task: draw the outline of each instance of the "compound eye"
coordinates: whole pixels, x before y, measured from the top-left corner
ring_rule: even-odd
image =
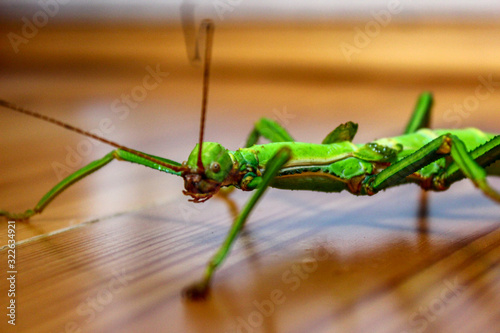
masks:
[[[212,162],[210,166],[210,170],[214,173],[216,173],[220,172],[221,168],[219,163],[215,162]]]

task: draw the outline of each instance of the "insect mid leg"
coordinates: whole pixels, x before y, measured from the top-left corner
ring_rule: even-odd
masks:
[[[469,152],[470,155],[481,167],[485,168],[488,174],[500,176],[500,167],[492,168],[495,166],[488,167],[494,163],[500,160],[500,136],[493,137],[494,138],[473,150],[474,151]],[[443,180],[447,186],[466,177],[466,176],[461,170],[459,166],[456,162],[452,162],[447,168],[440,176]]]
[[[453,161],[444,173],[436,178],[433,185],[439,189],[449,187],[452,183],[465,177],[470,179],[483,193],[495,201],[500,202],[500,193],[491,188],[486,180],[487,171],[483,168],[500,159],[500,136],[497,136],[488,142],[479,147],[472,152],[468,152],[463,142],[457,136],[451,136],[452,143],[451,148],[451,154]]]
[[[295,141],[289,133],[280,125],[275,121],[268,118],[262,118],[256,122],[254,128],[249,135],[246,142],[245,147],[250,147],[257,143],[258,139],[262,136],[272,142],[291,142]]]
[[[33,209],[29,209],[22,213],[11,213],[4,210],[0,210],[0,216],[4,216],[8,218],[19,220],[23,220],[42,212],[47,205],[61,193],[70,186],[85,177],[105,166],[114,159],[126,161],[139,164],[158,170],[178,175],[181,174],[171,170],[164,166],[159,165],[151,161],[127,151],[118,149],[109,153],[102,158],[94,161],[66,177],[49,191],[42,198]],[[143,154],[157,159],[160,161],[174,165],[180,165],[179,163],[166,159],[155,156],[142,153]]]
[[[413,133],[422,128],[430,128],[430,120],[431,110],[433,102],[433,98],[432,94],[428,92],[423,92],[419,97],[409,122],[403,134],[409,134]]]
[[[411,117],[403,134],[409,134],[413,133],[422,128],[429,128],[430,126],[431,110],[433,102],[433,98],[432,94],[428,92],[425,92],[420,95],[418,99]],[[427,202],[428,200],[426,191],[422,189],[419,201],[419,206],[418,213],[421,218],[421,221],[425,221],[425,217],[427,216]],[[420,228],[423,230],[426,228]]]
[[[202,299],[206,297],[208,293],[211,279],[216,270],[227,256],[236,238],[242,229],[248,216],[260,198],[280,169],[291,157],[291,151],[287,148],[281,148],[276,154],[268,163],[260,184],[256,190],[233,223],[230,230],[223,243],[207,265],[203,278],[199,281],[189,286],[183,290],[183,296],[190,299]]]
[[[433,140],[420,149],[401,160],[392,164],[378,174],[366,179],[361,190],[368,194],[373,194],[385,188],[408,182],[407,177],[411,175],[427,165],[445,156],[450,154],[450,149],[451,139],[449,134],[445,134]]]
[[[433,179],[423,178],[419,181],[423,182],[433,181],[424,187],[436,190],[445,190],[450,184],[446,176],[455,170],[460,171],[488,196],[494,200],[500,202],[500,195],[487,184],[486,177],[486,170],[479,165],[474,159],[474,157],[466,148],[464,143],[456,136],[449,134],[445,134],[435,139],[412,154],[388,167],[377,175],[370,178],[363,185],[363,191],[369,194],[373,194],[385,188],[408,182],[407,177],[432,162],[447,155],[451,156],[454,162],[442,177],[438,176]],[[498,137],[490,141],[493,150],[497,154],[496,150],[500,143]],[[490,148],[483,145],[485,149]]]

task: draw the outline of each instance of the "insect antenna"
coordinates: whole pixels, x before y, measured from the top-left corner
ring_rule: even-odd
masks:
[[[176,172],[183,172],[186,168],[182,166],[173,165],[157,159],[140,152],[104,138],[61,121],[41,114],[21,107],[7,101],[0,99],[0,105],[11,110],[48,122],[83,135],[104,143],[119,149],[123,150],[160,165],[168,168]]]
[[[202,105],[200,125],[198,158],[197,165],[200,171],[203,172],[204,168],[202,161],[202,147],[204,134],[204,130],[208,97],[209,84],[210,72],[211,56],[213,39],[214,29],[214,24],[211,20],[203,20],[200,26],[200,32],[205,29],[205,52],[204,57],[203,80]]]

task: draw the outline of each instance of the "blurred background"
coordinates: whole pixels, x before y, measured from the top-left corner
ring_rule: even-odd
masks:
[[[421,89],[440,91],[436,112],[442,113],[437,119],[449,127],[463,126],[463,120],[470,117],[470,110],[460,111],[448,98],[449,88],[466,87],[465,94],[481,82],[478,77],[496,75],[499,70],[496,50],[500,42],[497,36],[500,5],[497,1],[406,1],[402,0],[342,1],[297,1],[277,2],[232,0],[192,1],[133,1],[5,0],[0,3],[1,55],[2,75],[28,73],[62,73],[67,70],[87,78],[107,75],[142,75],[146,66],[160,63],[171,74],[170,78],[151,93],[148,100],[161,93],[181,95],[180,86],[165,88],[174,79],[194,79],[200,72],[200,68],[189,65],[188,54],[193,51],[197,24],[206,17],[214,20],[218,31],[215,39],[213,84],[218,84],[220,79],[231,87],[251,80],[297,84],[331,86],[331,102],[343,104],[352,97],[336,99],[354,88],[372,91],[382,83],[415,95]],[[125,82],[119,80],[103,89],[98,88],[78,92],[95,96],[112,92],[112,85]],[[388,97],[375,98],[369,93],[361,94],[367,103],[378,103]],[[482,109],[491,107],[492,98],[480,100]],[[3,95],[19,87],[6,82]],[[342,112],[353,105],[330,105]],[[279,101],[263,107],[268,109],[284,103]],[[246,94],[239,94],[240,102],[250,97]],[[50,91],[43,94],[48,98],[56,98]],[[56,77],[46,76],[47,80],[55,83]],[[293,97],[297,94],[285,94],[285,98]],[[187,19],[183,24],[181,12]],[[391,94],[393,99],[403,95]],[[475,112],[480,106],[472,105]]]
[[[384,8],[392,1],[377,0],[329,1],[324,0],[310,1],[276,1],[270,2],[261,0],[249,1],[238,0],[188,1],[169,1],[109,0],[105,1],[61,0],[56,2],[61,4],[59,20],[69,19],[76,20],[145,20],[149,22],[156,20],[162,22],[177,20],[181,3],[195,4],[205,17],[220,18],[222,13],[225,20],[277,21],[286,20],[310,20],[318,22],[330,22],[332,18],[339,19],[368,17],[372,11]],[[450,0],[438,1],[424,0],[417,3],[413,1],[399,0],[392,3],[400,3],[403,7],[402,18],[433,18],[455,20],[459,18],[487,18],[494,19],[500,8],[500,4],[495,0],[467,1],[463,0],[455,1]],[[4,0],[1,5],[2,9],[2,16],[7,17],[14,15],[28,15],[35,12],[41,2],[34,0]],[[52,1],[41,1],[48,4]]]

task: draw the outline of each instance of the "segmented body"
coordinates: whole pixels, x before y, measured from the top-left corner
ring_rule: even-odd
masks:
[[[400,160],[413,153],[441,135],[449,133],[455,135],[463,141],[469,151],[474,149],[495,137],[494,133],[486,133],[474,128],[455,130],[438,130],[422,129],[414,133],[390,138],[379,139],[367,144],[354,144],[348,141],[329,144],[316,144],[296,142],[283,142],[258,145],[229,152],[233,157],[240,171],[245,173],[240,182],[237,186],[245,190],[252,190],[259,184],[254,180],[262,175],[269,160],[279,150],[285,146],[290,148],[292,152],[292,157],[280,171],[271,184],[272,187],[293,190],[309,190],[327,192],[339,192],[347,190],[356,195],[365,194],[361,189],[361,184],[367,177],[378,173],[391,164]],[[447,164],[444,157],[425,166],[411,177],[407,177],[407,183],[412,182],[412,178],[427,178],[439,174]],[[500,175],[500,167],[498,163],[486,169],[489,174]]]

